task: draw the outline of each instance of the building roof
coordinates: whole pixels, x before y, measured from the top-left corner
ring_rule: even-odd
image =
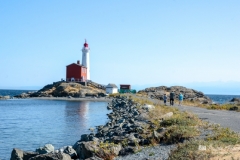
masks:
[[[111,83],[110,83],[105,87],[108,88],[118,88],[115,84]]]
[[[80,64],[73,63],[66,66],[67,67],[73,65],[77,65],[77,66],[86,68],[88,68]]]

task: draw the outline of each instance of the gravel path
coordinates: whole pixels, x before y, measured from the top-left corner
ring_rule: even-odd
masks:
[[[236,132],[240,133],[240,113],[235,111],[217,110],[209,110],[204,108],[185,106],[178,106],[176,105],[172,107],[175,107],[182,111],[189,111],[197,115],[200,119],[208,121],[211,123],[220,124],[220,126],[229,128]]]
[[[145,148],[135,154],[133,154],[121,157],[116,157],[115,160],[167,160],[169,156],[170,151],[175,148],[176,148],[176,145],[159,145],[157,146]]]

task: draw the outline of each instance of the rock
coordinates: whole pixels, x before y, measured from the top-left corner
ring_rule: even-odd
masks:
[[[28,93],[22,93],[22,94],[14,96],[16,98],[29,98],[30,96],[30,94]]]
[[[3,99],[10,99],[11,98],[8,94],[7,96],[3,96]]]
[[[80,83],[71,82],[67,83],[62,81],[59,82],[55,82],[52,84],[47,85],[45,86],[41,89],[36,92],[32,93],[25,93],[20,95],[14,96],[17,98],[37,97],[70,97],[83,97],[87,96],[98,97],[104,97],[106,94],[104,86],[98,87],[100,85],[87,85],[87,86],[79,84]]]
[[[206,149],[206,146],[202,145],[199,145],[198,150],[203,151],[207,150]]]
[[[82,135],[81,136],[81,140],[79,141],[87,141],[85,142],[89,141],[89,135],[88,134],[84,134]]]
[[[104,159],[94,156],[86,159],[84,160],[104,160]]]
[[[91,141],[87,142],[79,142],[73,146],[73,148],[76,152],[79,158],[84,159],[92,157],[97,149],[98,149],[98,143]]]
[[[229,108],[229,110],[236,111],[238,110],[238,107],[236,106],[232,106],[234,107]]]
[[[77,154],[76,151],[71,147],[73,146],[67,146],[64,150],[63,152],[69,155],[71,155],[69,156],[73,159],[76,159],[77,158]]]
[[[161,119],[171,118],[169,117],[173,116],[173,112],[168,112],[170,113],[167,113],[161,116]]]
[[[152,105],[148,105],[146,104],[142,106],[142,108],[148,111],[154,109],[156,107]]]
[[[131,147],[127,147],[123,148],[121,151],[120,149],[119,155],[123,156],[134,153],[134,149]]]
[[[71,159],[70,155],[69,155],[65,153],[57,152],[59,153],[54,153],[42,154],[31,158],[28,160],[71,160]]]
[[[230,102],[235,102],[239,103],[240,102],[240,98],[232,98],[234,99],[230,100]]]
[[[38,152],[40,154],[44,154],[54,152],[54,146],[50,144],[46,144],[46,145],[43,146],[45,147],[41,147],[37,149],[36,148],[36,152]]]
[[[19,149],[15,148],[12,150],[11,157],[11,159],[9,160],[23,160],[23,151]]]
[[[113,153],[117,156],[118,154],[119,156],[119,153],[122,148],[122,147],[119,143],[118,145],[114,145],[110,147],[110,149],[112,152]]]
[[[29,159],[38,155],[40,154],[36,152],[27,152],[25,150],[23,156],[24,154],[23,159],[24,160],[29,160]]]
[[[153,87],[147,88],[143,90],[138,91],[139,94],[147,95],[149,97],[161,100],[163,99],[163,95],[166,94],[167,94],[168,98],[171,91],[175,92],[175,99],[178,99],[179,94],[182,93],[184,95],[184,99],[188,99],[197,100],[200,98],[204,100],[205,102],[203,103],[206,103],[211,104],[212,100],[208,97],[203,94],[202,92],[194,90],[195,89],[190,89],[185,87],[179,86],[165,87],[167,86],[160,86],[158,87]]]
[[[9,96],[0,96],[0,100],[4,100],[12,98]]]
[[[27,160],[38,155],[38,153],[36,152],[28,152],[20,150],[21,149],[14,148],[12,151],[10,160]]]

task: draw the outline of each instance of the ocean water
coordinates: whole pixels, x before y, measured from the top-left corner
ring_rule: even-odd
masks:
[[[12,99],[8,100],[0,100],[0,160],[10,159],[12,148],[19,148],[28,151],[35,151],[35,149],[45,145],[45,144],[49,143],[54,145],[55,149],[65,146],[70,145],[74,145],[75,142],[79,140],[81,135],[86,133],[90,133],[89,128],[104,124],[107,122],[107,113],[109,113],[106,107],[108,102],[92,102],[84,101],[80,102],[66,101],[49,100],[19,99]]]
[[[213,102],[220,104],[227,103],[234,98],[240,98],[240,95],[218,95],[206,94],[206,96],[207,96],[213,100]]]
[[[20,95],[21,93],[32,92],[36,90],[12,90],[0,89],[0,96],[4,96],[9,95],[11,97],[15,96],[16,95]]]

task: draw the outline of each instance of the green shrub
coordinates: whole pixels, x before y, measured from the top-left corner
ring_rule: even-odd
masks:
[[[207,160],[214,156],[208,151],[199,151],[198,149],[199,145],[209,145],[205,143],[207,142],[201,141],[189,141],[183,144],[178,144],[178,145],[177,149],[173,150],[169,156],[168,160]]]
[[[233,131],[228,128],[223,128],[216,126],[213,130],[213,135],[210,136],[206,139],[209,141],[219,141],[219,142],[224,144],[227,145],[231,145],[240,144],[240,138],[239,134]]]
[[[175,114],[171,117],[162,121],[160,125],[164,127],[175,125],[188,126],[196,126],[198,124],[199,120],[196,116],[190,115],[189,113],[185,112],[181,113],[173,113]]]

